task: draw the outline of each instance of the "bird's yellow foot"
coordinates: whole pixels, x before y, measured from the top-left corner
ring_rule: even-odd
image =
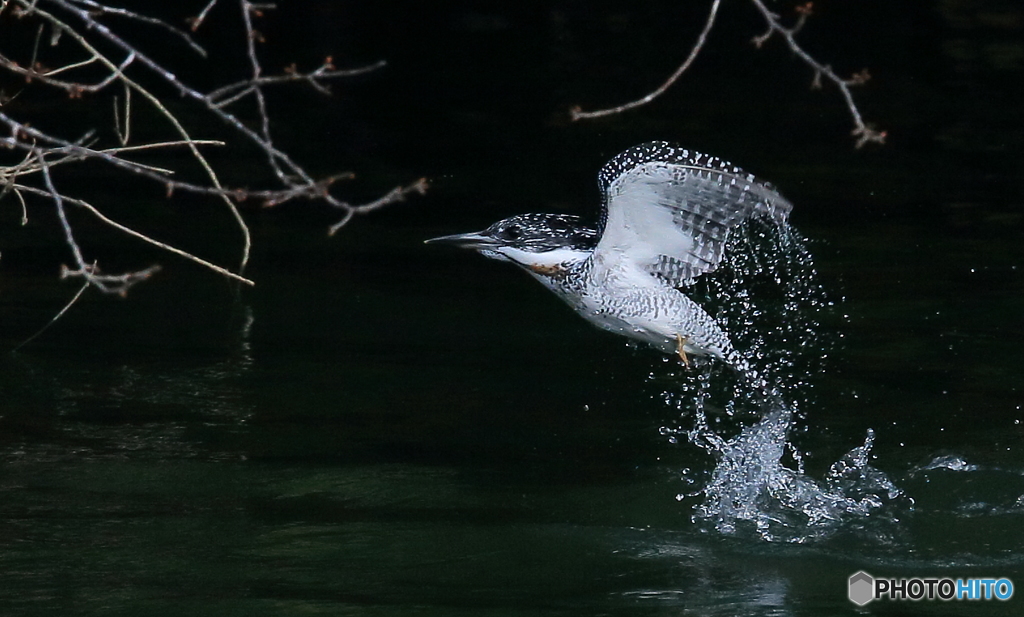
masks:
[[[684,349],[684,345],[685,345],[688,339],[684,337],[677,333],[676,335],[677,343],[677,352],[680,359],[687,368],[689,368],[690,364],[688,357]]]

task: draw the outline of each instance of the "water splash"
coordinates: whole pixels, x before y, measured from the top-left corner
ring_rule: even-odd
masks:
[[[804,542],[829,535],[851,518],[867,516],[901,495],[900,491],[882,472],[867,464],[874,435],[870,430],[863,445],[855,448],[833,464],[823,481],[817,481],[804,473],[798,452],[787,439],[793,423],[792,415],[787,409],[774,409],[760,421],[742,430],[739,435],[727,440],[703,425],[690,431],[690,440],[715,456],[716,463],[709,480],[703,488],[704,502],[695,509],[694,522],[708,524],[720,533],[733,534],[746,527],[766,541]],[[787,452],[798,462],[795,469],[783,464]]]
[[[702,497],[692,516],[701,527],[725,534],[751,533],[764,540],[803,543],[830,535],[846,522],[875,515],[903,495],[898,487],[882,472],[868,464],[875,433],[869,429],[865,441],[835,462],[820,481],[805,473],[802,453],[790,440],[804,409],[813,408],[813,380],[822,375],[835,340],[821,324],[834,308],[819,282],[806,243],[794,229],[752,220],[730,238],[721,268],[687,291],[718,319],[761,377],[756,385],[719,366],[705,364],[696,371],[674,375],[680,380],[662,394],[665,402],[678,408],[690,426],[662,430],[671,436],[681,435],[713,457],[714,465],[699,489],[679,498]]]

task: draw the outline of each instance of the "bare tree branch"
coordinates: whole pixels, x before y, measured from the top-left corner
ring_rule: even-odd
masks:
[[[155,26],[172,34],[180,39],[202,57],[207,57],[207,52],[188,34],[160,19],[124,9],[107,6],[92,0],[74,0],[75,3],[89,8],[100,15],[106,14],[124,16],[131,20]]]
[[[357,214],[365,214],[396,202],[404,201],[412,193],[421,195],[425,194],[428,187],[427,178],[421,178],[415,182],[405,187],[397,187],[382,197],[372,202],[360,205],[353,205],[345,203],[340,204],[346,212],[344,216],[340,221],[329,228],[328,235],[333,235],[348,222],[351,217]]]
[[[25,339],[10,351],[16,352],[37,338],[63,316],[78,300],[90,286],[90,282],[86,280],[67,304],[48,322],[31,335]]]
[[[123,96],[113,96],[113,130],[118,146],[97,148],[97,131],[86,126],[78,138],[63,137],[29,125],[3,109],[11,97],[0,99],[0,123],[9,129],[8,136],[0,137],[0,148],[24,153],[17,161],[6,164],[0,159],[0,200],[13,193],[21,208],[23,224],[28,219],[31,202],[25,196],[49,202],[55,209],[74,263],[64,270],[64,276],[84,278],[84,283],[106,293],[125,294],[131,286],[157,272],[157,266],[122,274],[102,274],[96,262],[88,263],[76,239],[65,205],[81,209],[118,231],[196,263],[232,280],[251,285],[252,281],[243,276],[251,249],[251,233],[237,205],[250,199],[269,207],[299,199],[317,200],[342,211],[342,218],[328,230],[332,234],[356,216],[425,191],[425,181],[397,188],[371,204],[353,205],[330,194],[333,183],[355,177],[347,171],[316,179],[275,144],[271,132],[271,114],[262,88],[295,82],[308,84],[321,93],[330,93],[328,82],[384,68],[384,62],[348,69],[337,69],[329,57],[313,71],[301,72],[293,65],[279,75],[264,75],[257,48],[263,39],[253,23],[275,5],[236,0],[239,26],[245,37],[246,77],[206,93],[192,87],[138,45],[128,42],[108,20],[141,24],[182,42],[197,56],[206,57],[205,49],[193,38],[219,0],[212,0],[188,22],[192,32],[183,31],[157,18],[90,0],[1,0],[0,12],[6,11],[19,18],[19,23],[38,24],[33,47],[20,63],[0,38],[0,68],[23,78],[27,84],[57,88],[74,99],[101,94],[116,85],[124,90]],[[151,237],[106,216],[99,207],[61,192],[52,174],[56,168],[84,161],[96,161],[164,186],[169,198],[178,192],[210,196],[221,202],[237,225],[241,239],[240,258],[235,272]],[[201,148],[227,146],[226,141],[195,138],[194,133],[202,128],[186,126],[180,111],[171,112],[156,87],[166,88],[210,118],[220,120],[241,140],[261,150],[276,187],[255,189],[226,186]],[[176,169],[137,162],[127,158],[135,152],[183,147],[203,172],[204,180],[192,181],[174,178]],[[162,120],[177,136],[173,139],[131,144],[132,115],[149,113]],[[256,130],[230,106],[251,96],[255,107]],[[45,55],[63,58],[59,66],[47,68]],[[49,48],[40,46],[46,29],[50,29]],[[63,54],[50,51],[60,45]]]
[[[76,241],[64,207],[65,199],[53,184],[49,166],[42,151],[37,149],[33,153],[37,159],[46,189],[52,199],[68,245],[72,252],[77,269],[70,269],[65,266],[62,270],[62,278],[71,277],[82,277],[86,283],[93,286],[105,293],[115,293],[124,296],[131,286],[146,279],[160,269],[155,265],[143,270],[117,275],[102,275],[95,263],[87,264]]]
[[[815,71],[812,87],[821,87],[822,76],[838,87],[855,124],[852,134],[856,139],[855,147],[860,148],[870,142],[883,144],[888,132],[877,130],[865,123],[850,90],[850,86],[861,85],[871,78],[866,69],[848,79],[841,78],[827,65],[822,64],[816,60],[799,45],[794,36],[801,29],[812,12],[813,3],[809,2],[796,8],[799,16],[795,25],[789,29],[779,23],[779,16],[769,10],[761,0],[751,0],[764,17],[768,25],[767,33],[754,38],[754,43],[759,49],[775,32],[782,36],[790,50]]]
[[[576,121],[582,119],[590,119],[620,113],[649,103],[669,89],[690,66],[702,49],[713,26],[720,4],[720,0],[714,0],[705,25],[688,56],[672,75],[658,88],[640,99],[611,108],[590,112],[584,112],[577,106],[570,110],[571,120]]]
[[[253,281],[163,242],[154,239],[133,229],[115,221],[103,214],[100,210],[83,200],[62,196],[62,201],[82,208],[107,225],[124,233],[161,249],[175,254],[194,262],[223,276],[251,286],[255,285]],[[26,186],[19,186],[15,189],[29,193],[40,195],[45,192],[34,187]],[[81,253],[72,237],[68,242],[76,256],[76,262]],[[65,226],[65,233],[70,232],[70,226]],[[88,269],[96,270],[95,262]],[[69,276],[66,272],[63,276]],[[53,197],[52,191],[49,196]]]
[[[330,89],[322,82],[327,79],[339,78],[356,76],[377,70],[386,66],[386,62],[382,61],[363,67],[353,69],[341,70],[334,69],[331,57],[327,57],[322,65],[312,72],[306,73],[299,73],[294,65],[287,67],[283,75],[253,78],[240,81],[219,88],[206,95],[219,107],[224,107],[253,93],[258,86],[281,84],[299,81],[304,81],[323,94],[330,94]]]
[[[841,78],[828,66],[817,61],[798,44],[795,36],[802,28],[813,11],[813,2],[808,2],[796,8],[797,20],[793,26],[788,28],[782,25],[778,15],[769,10],[762,0],[750,0],[764,18],[768,27],[767,32],[752,39],[758,49],[776,33],[783,38],[792,52],[815,71],[811,87],[820,88],[824,77],[839,89],[854,123],[852,134],[856,139],[855,147],[860,148],[870,142],[883,144],[888,133],[876,129],[864,121],[849,87],[864,84],[870,77],[866,69],[846,79]],[[602,117],[617,114],[648,104],[669,89],[691,65],[704,46],[715,21],[721,0],[713,0],[707,21],[687,57],[671,76],[658,88],[641,98],[615,107],[590,112],[582,111],[578,105],[569,110],[572,121]]]

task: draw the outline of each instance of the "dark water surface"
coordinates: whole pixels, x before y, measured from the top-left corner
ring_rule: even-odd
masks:
[[[875,575],[999,576],[1024,581],[1024,469],[1019,382],[1024,363],[1019,322],[1024,286],[1021,246],[1011,238],[985,240],[987,256],[969,239],[933,229],[923,232],[901,222],[831,232],[812,228],[823,278],[842,282],[845,346],[824,376],[796,439],[806,452],[809,475],[816,476],[875,428],[873,460],[914,501],[893,520],[860,519],[826,539],[800,545],[770,544],[743,533],[727,538],[692,523],[681,468],[709,469],[712,460],[687,442],[669,443],[658,427],[679,424],[678,411],[657,399],[672,368],[651,351],[627,349],[614,337],[594,332],[527,278],[498,265],[420,246],[430,229],[360,229],[365,241],[334,249],[303,269],[264,265],[258,288],[233,301],[229,290],[199,279],[139,288],[128,303],[95,297],[29,350],[3,359],[0,532],[4,614],[597,614],[837,614],[853,611],[845,596],[845,578],[862,567]],[[971,604],[971,614],[1013,614],[1005,603]],[[960,614],[955,604],[915,605],[926,614]],[[162,313],[161,307],[184,299],[202,310]],[[87,323],[107,331],[77,331]]]
[[[127,268],[159,261],[165,270],[122,300],[89,293],[54,327],[15,354],[9,351],[52,317],[76,290],[54,278],[64,250],[48,210],[34,211],[25,229],[9,199],[0,208],[0,615],[849,615],[1024,615],[1024,237],[1021,190],[1020,23],[1012,3],[982,3],[943,2],[923,12],[916,3],[867,3],[853,29],[828,10],[806,35],[817,51],[881,76],[858,99],[893,135],[885,148],[853,151],[839,98],[806,92],[808,76],[779,50],[757,55],[745,46],[761,28],[755,15],[730,11],[706,56],[675,95],[633,116],[597,124],[568,126],[560,115],[570,104],[617,103],[648,88],[676,66],[685,14],[627,10],[612,3],[555,3],[555,9],[451,5],[400,12],[327,2],[305,41],[310,58],[388,59],[391,73],[338,90],[334,101],[296,95],[297,123],[280,123],[283,144],[330,173],[351,166],[362,174],[351,190],[370,200],[398,183],[430,175],[431,195],[356,222],[332,239],[323,235],[333,216],[313,206],[246,212],[255,236],[251,289],[236,290],[210,274],[81,225],[90,253]],[[696,514],[717,459],[684,437],[695,421],[690,399],[666,396],[695,374],[590,327],[523,273],[468,253],[423,246],[426,237],[480,228],[514,212],[594,213],[596,171],[613,153],[648,139],[667,139],[731,159],[773,182],[796,204],[793,222],[808,242],[819,282],[835,306],[818,327],[829,344],[800,351],[828,361],[806,379],[807,393],[787,435],[805,466],[798,478],[823,487],[834,463],[875,435],[867,463],[900,491],[866,515],[843,515],[820,531],[789,510],[797,530],[771,542],[745,523],[726,534]],[[884,577],[1010,578],[1019,588],[1009,602],[875,602],[860,610],[847,600],[847,577],[860,569]],[[223,264],[236,259],[237,235],[217,212],[147,194],[111,202],[121,216],[138,211],[165,236]],[[728,438],[757,420],[741,417],[720,424]]]

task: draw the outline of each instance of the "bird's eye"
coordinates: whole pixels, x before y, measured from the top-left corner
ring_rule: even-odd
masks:
[[[503,230],[504,234],[508,239],[513,240],[518,239],[521,235],[522,229],[520,225],[516,224],[507,227]]]

